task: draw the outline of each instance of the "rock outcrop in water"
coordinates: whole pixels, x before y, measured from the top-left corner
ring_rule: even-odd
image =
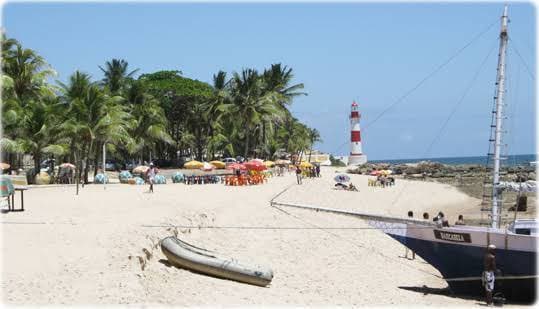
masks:
[[[387,163],[367,163],[348,170],[349,173],[356,174],[362,174],[367,175],[376,170],[391,170],[396,175],[401,175],[406,178],[436,178],[469,177],[478,177],[483,176],[487,173],[490,173],[490,169],[483,165],[473,164],[448,165],[437,162],[427,161],[423,161],[416,163],[395,164]],[[534,166],[519,165],[513,166],[503,167],[501,171],[502,175],[506,175],[505,179],[517,181],[535,180],[536,176]]]

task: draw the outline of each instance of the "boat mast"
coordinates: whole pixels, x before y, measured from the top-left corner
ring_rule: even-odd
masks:
[[[509,6],[505,5],[503,15],[501,19],[500,44],[499,51],[497,75],[496,88],[496,95],[495,100],[496,104],[495,113],[495,130],[494,153],[494,161],[492,191],[491,228],[499,228],[499,212],[498,210],[502,202],[500,189],[498,189],[499,183],[499,179],[501,155],[503,108],[503,102],[505,91],[505,76],[506,54],[507,41],[508,41],[507,29],[508,15],[507,17],[508,7]]]

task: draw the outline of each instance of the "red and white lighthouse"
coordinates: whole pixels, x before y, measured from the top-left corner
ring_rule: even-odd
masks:
[[[351,148],[350,155],[348,161],[348,165],[352,165],[363,164],[367,162],[367,157],[362,151],[361,137],[360,124],[360,117],[359,108],[358,104],[354,101],[351,106],[350,123],[351,131],[350,150]]]

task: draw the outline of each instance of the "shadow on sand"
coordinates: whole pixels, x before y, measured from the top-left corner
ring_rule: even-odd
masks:
[[[454,298],[459,298],[471,300],[475,300],[479,301],[483,299],[481,297],[477,297],[465,295],[459,295],[455,294],[451,291],[449,287],[441,288],[432,288],[425,285],[421,286],[423,287],[415,286],[399,286],[400,289],[421,293],[424,295],[430,295],[428,294],[436,295],[440,295],[449,297]]]

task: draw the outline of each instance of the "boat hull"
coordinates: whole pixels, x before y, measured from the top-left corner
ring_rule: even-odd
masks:
[[[482,275],[484,268],[484,261],[487,245],[495,244],[496,269],[500,270],[496,274],[494,293],[501,291],[506,298],[517,301],[533,302],[536,298],[537,267],[536,263],[537,253],[537,236],[531,235],[516,234],[503,229],[469,226],[439,227],[431,223],[417,220],[402,220],[398,222],[390,222],[382,220],[372,220],[368,222],[413,251],[440,272],[454,293],[468,295],[483,296],[485,292],[482,283]]]
[[[483,259],[486,252],[484,248],[474,246],[439,242],[389,234],[393,238],[412,250],[423,259],[440,271],[453,293],[465,295],[485,295],[481,277],[483,269]],[[494,292],[502,292],[505,297],[512,300],[531,302],[536,300],[536,283],[537,279],[536,266],[536,252],[496,249],[496,260],[497,268],[501,271],[496,276]]]
[[[243,264],[233,259],[220,257],[214,252],[193,246],[174,237],[167,237],[161,241],[161,248],[164,255],[166,256],[170,263],[179,267],[206,274],[213,276],[237,281],[260,286],[267,286],[271,281],[273,277],[273,273],[271,269],[258,266],[251,266]]]

